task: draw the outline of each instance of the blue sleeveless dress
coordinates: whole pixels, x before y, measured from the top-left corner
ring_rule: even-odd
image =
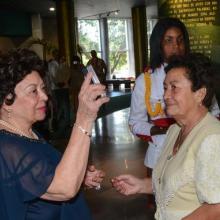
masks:
[[[43,139],[35,140],[17,135],[4,130],[0,130],[0,215],[2,220],[68,220],[91,220],[90,213],[85,201],[82,193],[80,192],[71,200],[63,202],[50,201],[41,199],[40,196],[44,194],[49,186],[53,178],[57,164],[58,164],[61,158],[61,154]]]

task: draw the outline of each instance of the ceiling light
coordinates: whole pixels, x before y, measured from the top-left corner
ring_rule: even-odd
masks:
[[[116,15],[120,14],[119,13],[119,10],[117,10],[113,13]]]
[[[54,7],[50,7],[49,10],[50,11],[55,11],[55,8]]]

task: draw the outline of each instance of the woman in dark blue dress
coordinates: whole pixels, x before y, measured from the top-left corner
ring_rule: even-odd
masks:
[[[103,177],[101,172],[93,169],[91,173],[86,172],[91,130],[99,108],[102,104],[108,101],[108,98],[99,96],[104,92],[104,86],[100,85],[90,85],[91,77],[90,73],[86,78],[79,95],[79,106],[75,125],[74,125],[70,139],[65,151],[62,156],[36,132],[32,130],[32,125],[37,121],[44,120],[46,113],[46,103],[48,99],[45,91],[43,62],[39,58],[33,51],[23,49],[10,52],[0,58],[0,168],[0,215],[3,220],[83,220],[90,219],[90,214],[85,202],[82,194],[79,190],[85,175],[87,176],[87,186],[94,187],[99,185]]]

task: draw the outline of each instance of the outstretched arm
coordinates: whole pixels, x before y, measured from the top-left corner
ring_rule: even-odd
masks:
[[[41,198],[51,200],[58,201],[62,201],[70,199],[76,195],[81,185],[84,178],[87,165],[88,156],[90,144],[90,139],[89,135],[91,132],[94,120],[95,120],[100,106],[110,100],[106,97],[96,98],[105,92],[105,87],[100,84],[98,85],[90,84],[92,75],[89,73],[86,77],[79,94],[79,105],[77,113],[76,122],[75,126],[73,128],[69,142],[63,155],[61,160],[57,166],[55,172],[53,179],[47,191]]]
[[[112,184],[115,189],[120,193],[124,195],[131,195],[140,193],[153,194],[152,185],[152,180],[151,178],[147,178],[141,179],[136,177],[132,175],[121,175],[112,179]]]

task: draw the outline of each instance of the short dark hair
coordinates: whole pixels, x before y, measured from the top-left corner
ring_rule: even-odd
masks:
[[[175,18],[163,18],[159,20],[153,29],[150,39],[150,66],[153,70],[159,67],[164,61],[164,57],[161,45],[163,38],[167,30],[173,27],[179,28],[181,32],[182,32],[184,41],[185,49],[185,53],[188,54],[190,50],[189,37],[187,30],[185,26],[179,19]]]
[[[6,53],[1,55],[0,58],[0,108],[4,102],[4,100],[7,105],[12,105],[14,101],[16,96],[14,91],[17,84],[21,81],[29,74],[33,71],[37,71],[44,80],[45,76],[45,67],[44,63],[35,52],[28,49],[14,49]],[[9,95],[11,95],[10,99],[6,99],[7,95],[11,94]]]
[[[75,55],[74,54],[72,61],[72,62],[77,61],[75,62],[81,63],[81,60],[79,56]]]
[[[91,50],[91,52],[90,52],[92,57],[96,57],[97,55],[97,54],[96,50]]]
[[[214,95],[214,90],[215,72],[211,62],[209,58],[204,55],[200,53],[191,53],[184,57],[178,56],[174,56],[171,58],[169,63],[165,70],[166,73],[175,68],[185,68],[186,70],[186,77],[191,81],[192,85],[191,89],[194,92],[202,88],[206,88],[206,95],[202,102],[203,105],[207,108],[211,107],[213,97]]]

